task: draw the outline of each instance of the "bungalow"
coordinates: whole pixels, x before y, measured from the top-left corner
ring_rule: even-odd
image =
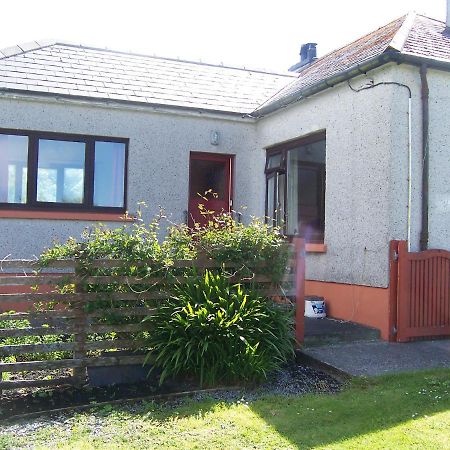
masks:
[[[0,51],[0,257],[27,258],[39,253],[56,238],[63,240],[97,221],[113,224],[124,220],[124,211],[133,212],[139,200],[148,203],[143,219],[151,218],[162,204],[174,222],[190,221],[197,216],[198,193],[212,188],[219,194],[211,208],[229,210],[246,206],[247,215],[263,216],[284,227],[286,235],[303,235],[307,241],[307,293],[325,296],[330,315],[379,328],[385,340],[389,335],[389,241],[408,240],[411,250],[430,248],[450,249],[450,72],[450,33],[446,23],[411,13],[321,58],[315,58],[315,43],[302,46],[301,61],[287,73],[274,73],[117,52],[58,42],[34,42]]]

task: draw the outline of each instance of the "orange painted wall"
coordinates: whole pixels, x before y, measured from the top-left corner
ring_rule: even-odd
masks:
[[[347,320],[369,326],[380,330],[382,339],[389,340],[389,289],[337,283],[306,280],[305,287],[305,295],[313,295],[323,297],[326,303],[327,313],[330,317]]]
[[[10,311],[25,312],[31,309],[32,304],[28,302],[3,302],[3,300],[0,304],[0,313]],[[36,292],[33,291],[31,286],[11,285],[0,285],[0,294],[26,294]],[[39,288],[39,293],[46,293],[54,291],[54,287],[45,285],[41,285]],[[22,275],[24,274],[5,273],[7,274],[0,274],[0,277],[5,276]],[[41,274],[45,276],[45,273]]]

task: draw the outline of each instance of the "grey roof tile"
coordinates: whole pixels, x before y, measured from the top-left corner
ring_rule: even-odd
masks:
[[[422,56],[428,58],[434,58],[442,60],[450,60],[450,30],[446,28],[446,23],[423,16],[418,15],[406,39],[402,49],[402,53],[410,54],[418,56]]]
[[[413,13],[410,13],[349,44],[318,59],[299,73],[297,78],[260,106],[258,109],[279,103],[286,99],[301,95],[302,90],[364,62],[369,59],[383,54],[388,51],[396,51],[409,55],[450,61],[450,32],[446,27],[446,23]]]
[[[12,76],[14,82],[20,77],[25,80],[30,91],[40,91],[59,94],[67,92],[72,95],[100,98],[133,101],[173,106],[177,105],[200,109],[220,110],[236,113],[247,113],[252,111],[264,100],[278,91],[292,79],[292,74],[276,74],[153,57],[143,56],[70,45],[54,43],[43,48],[34,49],[31,44],[25,53],[0,59],[0,74],[4,77]]]
[[[297,74],[279,74],[125,53],[47,41],[37,41],[0,51],[0,88],[5,89],[15,89],[114,100],[124,100],[147,104],[167,105],[244,114],[253,112],[261,107],[267,106],[299,94],[304,89],[389,50],[430,58],[442,59],[450,62],[450,34],[443,23],[426,17],[409,15],[396,20],[348,45],[320,58]]]

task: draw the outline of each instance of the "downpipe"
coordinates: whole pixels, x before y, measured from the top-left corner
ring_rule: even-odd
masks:
[[[422,193],[422,200],[421,204],[422,208],[420,242],[420,248],[422,252],[428,248],[429,234],[429,162],[429,90],[427,76],[427,64],[422,64],[420,68],[421,90],[422,114]]]

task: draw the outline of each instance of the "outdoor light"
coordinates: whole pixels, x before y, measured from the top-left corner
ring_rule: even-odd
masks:
[[[213,131],[211,134],[211,142],[210,140],[211,145],[218,145],[219,143],[219,132],[217,131]]]

